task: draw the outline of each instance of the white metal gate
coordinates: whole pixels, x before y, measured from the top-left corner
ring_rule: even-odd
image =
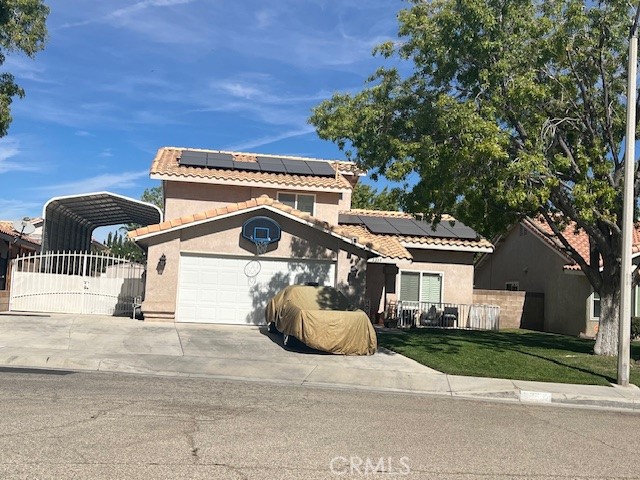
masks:
[[[116,315],[132,315],[134,299],[143,295],[145,266],[120,257],[104,254],[67,252],[57,253],[48,252],[20,257],[13,260],[10,281],[10,310],[19,311]]]

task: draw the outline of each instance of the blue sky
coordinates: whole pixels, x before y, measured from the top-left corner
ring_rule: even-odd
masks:
[[[320,140],[307,122],[312,107],[336,91],[357,91],[382,60],[369,54],[376,44],[396,36],[396,13],[407,5],[399,0],[279,0],[274,2],[207,0],[50,0],[49,39],[45,49],[32,59],[13,55],[1,68],[14,74],[27,96],[12,103],[13,121],[8,136],[0,139],[0,220],[40,216],[44,202],[54,196],[104,190],[138,198],[144,189],[158,184],[147,177],[151,160],[160,146],[181,146],[330,158],[344,158],[334,144]]]

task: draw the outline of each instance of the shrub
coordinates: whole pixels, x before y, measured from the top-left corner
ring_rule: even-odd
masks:
[[[635,339],[639,337],[640,337],[640,317],[632,317],[631,320],[631,339]]]

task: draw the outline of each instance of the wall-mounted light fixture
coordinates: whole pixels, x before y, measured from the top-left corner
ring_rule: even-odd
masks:
[[[166,255],[163,253],[158,260],[157,269],[158,274],[162,274],[165,268],[166,264]]]

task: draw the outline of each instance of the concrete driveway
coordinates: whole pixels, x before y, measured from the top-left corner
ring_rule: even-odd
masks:
[[[122,318],[82,315],[39,315],[0,313],[0,372],[17,367],[58,369],[61,374],[82,370],[156,375],[202,377],[353,389],[447,395],[453,397],[595,406],[631,410],[640,409],[640,391],[637,387],[619,388],[446,375],[428,368],[398,354],[380,348],[374,356],[344,356],[284,349],[280,336],[269,335],[264,328],[244,326],[151,323]]]
[[[325,354],[304,349],[289,350],[283,347],[281,336],[267,333],[266,327],[219,325],[152,323],[123,318],[85,315],[36,315],[11,313],[0,315],[0,364],[33,367],[62,368],[167,375],[210,376],[236,379],[377,389],[410,391],[427,388],[431,391],[448,392],[449,388],[446,376],[398,354],[382,349],[372,356],[346,356]]]

